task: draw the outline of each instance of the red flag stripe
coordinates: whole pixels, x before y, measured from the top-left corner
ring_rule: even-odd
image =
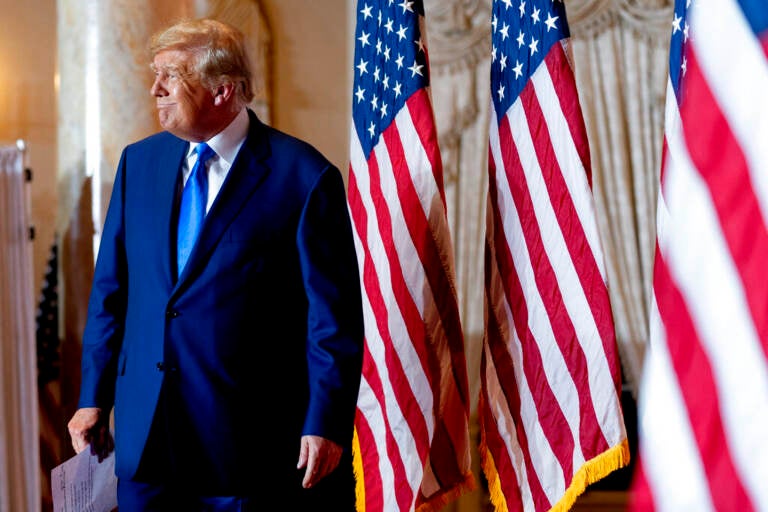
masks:
[[[522,465],[511,467],[516,473],[516,478],[508,477],[509,483],[525,482],[531,495],[529,500],[536,504],[537,510],[550,508],[551,502],[541,484],[541,480],[551,480],[563,484],[564,478],[559,468],[555,464],[551,468],[556,474],[540,476],[534,467],[534,454],[541,454],[540,458],[554,456],[551,437],[559,431],[568,431],[567,421],[559,407],[549,408],[556,400],[548,381],[538,370],[541,366],[541,354],[529,329],[523,322],[527,316],[525,302],[520,284],[514,271],[514,265],[503,230],[497,188],[496,167],[490,158],[489,204],[490,212],[487,245],[495,250],[486,267],[486,298],[495,302],[488,302],[486,337],[486,355],[496,371],[495,375],[508,376],[504,381],[498,378],[498,386],[505,399],[503,405],[499,396],[492,407],[502,407],[509,411],[514,429],[506,427],[507,419],[504,415],[495,420],[501,425],[500,430],[514,435],[509,441],[520,454]],[[573,439],[562,435],[556,442],[562,447],[573,443]],[[523,415],[537,420],[526,423],[523,419]],[[523,338],[519,338],[518,332],[527,333]],[[538,393],[532,395],[531,388],[536,389]],[[518,311],[513,315],[512,308]]]
[[[754,509],[741,484],[732,460],[727,454],[727,440],[719,412],[720,407],[719,392],[712,377],[713,372],[705,351],[699,342],[699,335],[688,312],[685,301],[674,283],[657,249],[654,271],[654,286],[657,291],[656,298],[667,335],[670,360],[676,375],[687,411],[693,436],[701,456],[701,464],[710,483],[730,481],[731,485],[710,486],[715,510],[737,510],[746,512]],[[675,340],[688,340],[683,345]]]
[[[581,113],[575,78],[569,57],[566,53],[563,44],[559,44],[552,47],[548,56],[544,61],[551,77],[550,83],[554,90],[562,112],[567,123],[569,136],[574,144],[574,148],[577,152],[590,190],[592,186],[591,158],[584,119]],[[582,177],[577,178],[580,182]],[[601,254],[598,249],[597,254]]]
[[[670,161],[662,187],[662,193],[669,211],[670,232],[658,241],[673,278],[684,296],[709,357],[720,393],[729,399],[722,402],[721,414],[728,433],[731,453],[748,493],[760,509],[768,509],[768,489],[764,484],[768,476],[768,463],[756,467],[754,461],[768,458],[768,446],[764,442],[764,433],[768,428],[768,370],[763,349],[746,301],[748,295],[729,250],[713,199],[713,194],[723,194],[724,190],[709,190],[692,161],[679,127],[690,122],[686,116],[683,123],[677,121],[668,136]],[[729,174],[734,170],[733,162],[718,160],[723,165],[717,172]],[[688,94],[705,84],[692,80],[688,85]],[[750,393],[743,393],[744,375],[750,375]],[[767,293],[761,281],[745,285]],[[739,187],[738,176],[727,184],[748,193],[743,187]],[[716,104],[705,104],[698,107],[705,109],[717,108]],[[760,259],[766,255],[754,254]],[[732,340],[728,345],[721,341]]]
[[[750,286],[750,283],[759,283],[764,279],[766,262],[758,255],[768,255],[768,233],[752,183],[749,167],[742,149],[708,86],[699,64],[695,50],[688,53],[687,79],[700,81],[701,87],[691,88],[682,109],[681,115],[691,122],[684,124],[684,134],[692,163],[696,167],[709,188],[724,236],[742,281],[754,324],[763,347],[764,355],[768,355],[768,296],[762,286]],[[711,140],[719,140],[718,144],[712,144]],[[721,172],[727,168],[728,172]]]
[[[366,355],[363,376],[369,383],[369,389],[376,399],[377,410],[383,415],[385,442],[376,443],[378,453],[388,454],[391,459],[393,477],[392,481],[384,483],[383,489],[397,489],[395,493],[386,492],[380,497],[366,484],[366,496],[373,496],[385,502],[384,510],[388,510],[387,499],[396,499],[400,510],[407,510],[409,505],[402,506],[412,501],[416,491],[405,486],[394,486],[394,481],[408,481],[406,464],[399,450],[399,444],[409,441],[411,453],[417,451],[413,441],[404,434],[412,435],[409,426],[410,422],[400,411],[413,410],[415,406],[398,409],[391,402],[399,403],[407,400],[412,403],[417,400],[408,386],[402,386],[406,381],[400,361],[396,354],[389,331],[387,309],[384,298],[379,288],[372,257],[367,245],[361,243],[367,233],[367,215],[360,205],[361,199],[355,173],[350,173],[348,191],[350,206],[356,213],[353,219],[357,234],[358,254],[364,254],[364,262],[361,269],[365,293],[363,297],[366,308],[366,318],[375,320],[378,328],[373,328],[370,323],[366,324]],[[402,437],[396,440],[392,434],[392,421],[396,421]],[[366,458],[365,465],[371,475],[375,475],[370,461]],[[368,393],[362,392],[359,403],[371,398]],[[383,478],[391,472],[383,468],[382,475],[375,478]],[[390,373],[400,374],[398,379],[390,379]],[[386,362],[381,368],[377,366],[376,361]],[[372,347],[376,347],[376,355],[371,354]],[[385,390],[384,382],[389,383],[389,389]],[[387,378],[382,380],[381,373]],[[358,409],[364,411],[360,404]]]
[[[396,440],[405,462],[403,480],[407,482],[421,481],[421,473],[429,442],[427,421],[421,407],[431,408],[432,394],[416,395],[418,389],[430,389],[427,377],[422,371],[406,372],[405,368],[415,364],[421,367],[420,356],[412,344],[423,345],[423,330],[417,324],[422,321],[412,306],[405,317],[400,316],[400,305],[410,305],[410,297],[394,247],[389,216],[388,201],[382,197],[377,158],[373,157],[368,163],[367,172],[354,171],[355,185],[359,182],[358,177],[371,177],[366,189],[371,190],[369,198],[360,202],[369,204],[368,209],[355,205],[357,216],[368,210],[374,212],[370,221],[376,222],[375,230],[370,230],[365,249],[368,256],[371,248],[390,259],[374,265],[364,276],[366,294],[373,304],[371,315],[378,322],[378,334],[384,342],[382,348],[373,358],[383,364],[379,371],[388,377],[384,381],[392,388],[381,400],[388,419],[387,430],[394,429],[402,434]],[[412,487],[406,506],[399,497],[399,510],[408,510],[418,490]],[[368,345],[373,345],[376,340],[371,338]],[[394,329],[396,336],[392,336],[389,329]],[[416,333],[416,337],[411,339],[410,332]],[[387,288],[387,283],[393,283],[392,288]],[[385,297],[390,297],[388,305]]]
[[[427,99],[426,91],[422,89],[413,94],[390,127],[383,134],[384,144],[376,148],[387,148],[386,162],[405,162],[405,167],[411,172],[393,172],[390,190],[397,190],[397,201],[391,204],[422,204],[422,208],[403,208],[402,215],[411,238],[401,237],[393,240],[400,254],[409,253],[400,260],[407,267],[404,261],[421,262],[421,266],[411,265],[419,271],[406,279],[408,283],[417,283],[417,278],[426,277],[426,281],[411,287],[411,297],[419,306],[421,317],[434,328],[422,333],[410,333],[413,339],[429,335],[429,342],[436,350],[419,350],[420,355],[433,356],[438,353],[450,361],[427,357],[422,362],[428,377],[439,376],[442,368],[455,367],[451,380],[430,379],[433,401],[430,406],[442,413],[434,415],[438,423],[430,426],[434,444],[429,456],[431,468],[424,478],[440,481],[454,481],[461,478],[461,468],[453,464],[434,464],[435,460],[445,459],[446,453],[457,453],[456,447],[467,446],[468,420],[468,398],[459,390],[467,388],[466,366],[463,362],[463,336],[460,325],[456,294],[451,275],[445,270],[453,267],[452,255],[438,249],[438,240],[450,241],[444,204],[438,200],[442,195],[434,180],[424,180],[423,176],[435,175],[433,166],[441,164],[435,148],[412,142],[426,139],[431,140],[428,121],[432,119],[431,110],[425,107]],[[425,406],[424,415],[429,418],[433,417]],[[417,255],[416,259],[411,255],[414,248]]]
[[[505,220],[499,215],[495,223],[502,228],[495,231],[495,243],[501,278],[504,285],[515,328],[522,350],[522,367],[528,387],[538,391],[532,397],[540,424],[550,448],[559,461],[561,468],[557,476],[551,475],[547,479],[557,478],[558,483],[565,484],[564,472],[571,475],[578,425],[567,421],[578,418],[578,404],[562,399],[552,387],[568,387],[566,394],[577,397],[580,393],[574,386],[568,365],[557,345],[558,341],[554,332],[534,276],[536,269],[529,264],[547,256],[536,252],[529,254],[527,245],[522,241],[532,236],[525,232],[538,229],[533,215],[522,212],[522,218],[530,220],[526,226],[522,226],[520,212],[531,204],[523,206],[510,201],[518,202],[526,185],[519,180],[526,180],[520,171],[520,164],[506,118],[499,127],[499,139],[507,142],[501,147],[501,161],[493,158],[496,194],[493,198],[494,212],[506,211]],[[554,355],[549,361],[543,361],[542,352]],[[543,290],[553,290],[556,284],[550,283]],[[532,455],[535,459],[536,448]]]
[[[568,229],[561,220],[561,230],[569,235],[566,239],[571,257],[583,289],[588,290],[599,275],[603,282],[607,280],[591,189],[591,168],[585,124],[580,112],[574,77],[570,69],[565,53],[561,45],[556,45],[545,60],[546,72],[534,73],[532,79],[538,91],[536,97],[545,98],[543,105],[548,107],[547,123],[550,133],[556,133],[548,141],[557,140],[559,144],[552,144],[553,149],[559,152],[557,159],[561,173],[568,173],[555,176],[561,187],[568,188],[572,202],[562,203],[563,209],[573,206],[580,223],[569,223]],[[621,370],[609,297],[605,292],[604,293],[585,294],[603,344],[602,348],[612,377],[617,384],[616,393],[620,393]],[[558,101],[559,109],[553,104],[553,97]],[[574,220],[574,213],[567,216]],[[583,244],[588,244],[589,252]]]
[[[537,220],[524,234],[532,260],[539,262],[535,267],[537,286],[543,290],[550,290],[550,294],[542,294],[554,335],[566,361],[573,380],[577,384],[580,425],[579,440],[585,460],[605,451],[609,446],[597,421],[591,389],[603,396],[594,398],[598,402],[616,392],[616,388],[605,388],[590,382],[587,359],[599,368],[599,361],[607,361],[594,317],[583,286],[603,281],[603,276],[599,273],[577,211],[575,202],[590,195],[583,172],[572,172],[580,167],[580,162],[564,166],[570,171],[571,193],[557,161],[568,161],[565,148],[574,148],[569,142],[569,132],[562,118],[549,109],[546,118],[541,105],[550,107],[553,102],[547,66],[543,66],[532,75],[532,87],[526,87],[520,96],[521,103],[530,131],[520,130],[518,135],[511,135],[517,140],[525,141],[521,150],[524,154],[530,152],[536,157],[531,166],[515,169],[508,182],[528,185],[511,193],[520,211],[533,210]],[[539,226],[555,221],[560,226],[543,237]],[[546,126],[548,130],[534,138],[530,135],[540,126]],[[558,141],[559,152],[553,146],[553,139],[546,135],[553,133]],[[579,192],[576,184],[582,184],[585,188]],[[562,289],[574,291],[562,294]],[[568,258],[561,257],[568,252]]]

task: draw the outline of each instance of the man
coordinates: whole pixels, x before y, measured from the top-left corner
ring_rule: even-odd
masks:
[[[108,424],[113,405],[119,511],[256,510],[264,501],[285,500],[281,510],[354,510],[354,482],[350,452],[362,361],[362,309],[358,270],[341,172],[311,146],[265,125],[245,106],[252,98],[250,71],[240,31],[212,19],[181,22],[156,35],[150,44],[155,78],[152,88],[163,132],[126,147],[121,157],[99,248],[83,341],[80,405],[68,426],[76,452],[90,447],[103,458],[112,448]]]

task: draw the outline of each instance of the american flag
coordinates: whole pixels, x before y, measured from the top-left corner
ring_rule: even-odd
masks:
[[[569,34],[563,2],[550,0],[494,0],[492,18],[491,113],[485,273],[486,326],[481,364],[481,390],[479,412],[482,463],[493,503],[498,511],[567,510],[588,485],[629,463],[629,449],[620,401],[620,368],[591,188],[589,147],[567,48]]]
[[[421,1],[367,0],[358,2],[355,41],[353,100],[348,199],[354,226],[364,298],[365,330],[364,366],[356,420],[355,464],[359,512],[434,511],[476,486],[471,470],[468,386],[463,336],[458,308],[451,240],[447,219],[442,170],[429,87],[429,67],[424,25],[424,9]]]
[[[633,483],[631,510],[768,511],[768,289],[765,267],[768,256],[768,6],[765,2],[724,0],[675,1],[671,39],[665,125],[665,142],[657,212],[657,246],[654,270],[654,297],[650,317],[650,340],[639,397],[639,470]]]

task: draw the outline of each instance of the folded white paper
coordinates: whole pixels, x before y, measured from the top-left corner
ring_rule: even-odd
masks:
[[[100,463],[97,456],[91,455],[90,446],[84,450],[55,468],[51,472],[51,481],[54,512],[111,512],[117,509],[117,479],[114,472],[114,451]]]

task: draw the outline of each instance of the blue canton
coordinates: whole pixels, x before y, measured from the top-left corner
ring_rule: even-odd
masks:
[[[429,77],[426,52],[426,43],[422,37],[419,22],[425,16],[422,0],[369,0],[358,2],[355,42],[353,101],[353,120],[366,160],[384,131],[403,107],[407,99],[417,90],[429,84]]]
[[[550,48],[561,39],[569,37],[564,4],[561,0],[494,0],[491,24],[492,36],[491,90],[498,123],[502,120],[507,111],[518,97],[532,75],[545,58]]]
[[[672,24],[672,31],[670,41],[669,77],[679,106],[681,103],[682,96],[681,85],[681,81],[686,71],[687,64],[684,52],[685,45],[689,38],[689,26],[687,20],[688,7],[690,6],[691,0],[675,0],[674,12]]]

